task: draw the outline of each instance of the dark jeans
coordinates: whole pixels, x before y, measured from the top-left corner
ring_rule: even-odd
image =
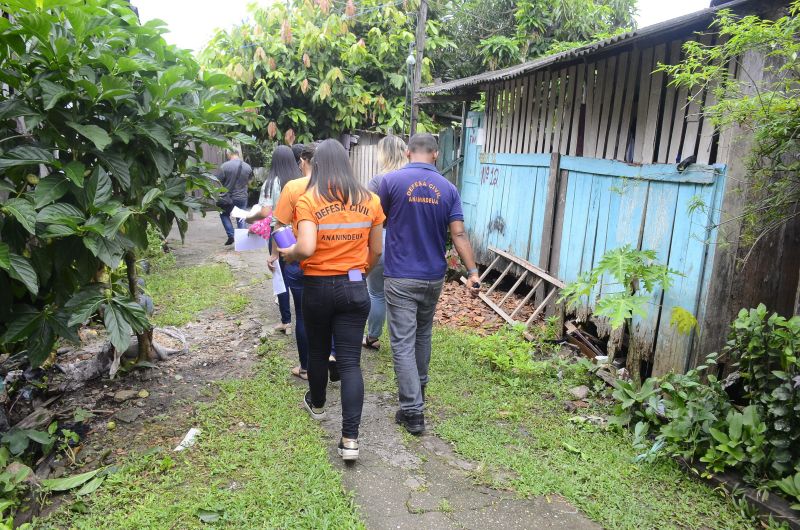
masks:
[[[282,268],[285,283],[294,300],[295,312],[295,335],[300,363],[301,369],[308,370],[308,343],[306,333],[302,307],[303,281],[303,273],[299,263],[291,263]]]
[[[328,358],[331,352],[332,340],[335,340],[337,364],[341,379],[342,437],[357,439],[363,405],[364,387],[360,364],[362,336],[370,308],[370,302],[365,281],[350,281],[348,276],[306,276],[304,277],[303,308],[309,346],[309,366],[308,371],[312,405],[320,407],[325,404],[328,379]]]
[[[290,294],[290,290],[286,278],[287,265],[282,258],[279,258],[278,262],[281,268],[281,270],[284,276],[284,282],[287,287],[287,291],[278,295],[277,296],[282,325],[291,323]],[[272,252],[273,244],[272,238],[269,239],[269,251]],[[297,302],[295,302],[296,309],[296,313],[299,311]]]
[[[234,230],[232,225],[230,213],[220,212],[220,217],[227,236],[230,238],[234,238]],[[247,199],[233,199],[233,206],[245,209],[247,208]],[[237,219],[237,228],[246,228],[244,219]]]

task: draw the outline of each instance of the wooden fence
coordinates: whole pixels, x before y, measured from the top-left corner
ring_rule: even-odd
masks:
[[[713,90],[690,93],[685,89],[671,86],[663,73],[656,70],[659,64],[677,64],[683,57],[682,46],[687,37],[671,41],[658,43],[642,49],[635,48],[584,63],[568,65],[558,69],[537,71],[527,76],[492,85],[487,91],[486,140],[482,151],[486,153],[545,153],[556,152],[567,155],[591,157],[645,164],[656,163],[675,163],[695,153],[699,164],[713,164],[716,160],[716,138],[712,123],[700,114],[701,104],[713,104]],[[699,39],[702,44],[712,43],[712,35],[705,34]]]
[[[670,324],[671,308],[680,305],[703,320],[713,254],[727,169],[721,165],[696,165],[680,174],[674,164],[633,165],[611,160],[553,154],[482,153],[481,141],[484,116],[473,112],[468,123],[461,191],[466,223],[478,260],[487,265],[490,258],[488,246],[496,247],[535,264],[568,283],[596,266],[606,251],[628,244],[637,248],[655,250],[660,261],[681,273],[668,291],[652,293],[647,317],[635,319],[628,359],[629,369],[644,373],[682,372],[688,367],[694,337],[679,334]],[[585,317],[594,309],[597,297],[603,294],[597,290],[578,312]],[[609,334],[608,321],[594,317],[601,335]],[[701,201],[707,206],[703,208],[690,208]]]

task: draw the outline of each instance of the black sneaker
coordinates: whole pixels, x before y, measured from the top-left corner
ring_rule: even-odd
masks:
[[[341,378],[338,369],[336,361],[329,361],[329,381],[334,382],[340,381]]]
[[[321,420],[325,418],[326,414],[324,407],[314,407],[311,401],[310,391],[307,391],[304,397],[303,403],[305,408],[309,413],[313,419],[317,420]]]
[[[345,442],[341,437],[337,449],[338,453],[344,461],[353,461],[358,459],[359,453],[359,449],[358,440],[349,440]]]
[[[400,409],[396,412],[395,419],[396,423],[402,425],[410,434],[417,435],[421,434],[425,430],[424,413],[414,413],[406,412]]]
[[[224,245],[227,246],[229,246],[233,244],[234,242],[234,238],[232,237],[228,237]]]

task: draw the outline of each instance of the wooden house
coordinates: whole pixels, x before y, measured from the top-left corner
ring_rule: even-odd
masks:
[[[417,97],[426,102],[476,99],[485,94],[485,112],[465,114],[463,162],[458,183],[472,242],[482,263],[487,265],[489,245],[528,260],[568,283],[595,266],[606,251],[626,244],[657,251],[660,261],[683,273],[666,292],[653,292],[649,315],[635,320],[627,358],[628,367],[638,376],[684,371],[724,345],[730,323],[740,309],[764,302],[771,309],[789,316],[797,311],[800,230],[797,223],[787,225],[759,244],[744,266],[739,265],[745,250],[739,246],[740,219],[747,181],[744,163],[751,141],[746,131],[733,128],[719,132],[701,113],[702,106],[713,103],[713,90],[691,94],[670,85],[664,74],[655,70],[658,64],[675,64],[682,59],[682,44],[691,39],[714,45],[717,38],[710,25],[720,7],[772,17],[785,15],[789,2],[738,0],[582,47],[501,70],[421,88]],[[677,305],[695,313],[700,326],[688,337],[670,325],[671,309]],[[763,72],[764,57],[753,53],[728,65],[732,73],[744,79]],[[608,324],[595,317],[599,334],[609,334]],[[694,156],[697,162],[678,172],[678,163]],[[596,303],[594,296],[580,312],[587,317]]]

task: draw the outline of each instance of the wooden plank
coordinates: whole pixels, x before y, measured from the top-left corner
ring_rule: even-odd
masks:
[[[560,183],[560,155],[555,151],[551,156],[551,160],[547,183],[547,192],[545,204],[544,222],[541,229],[542,237],[539,265],[543,270],[550,271],[552,245],[554,237],[555,216],[557,205],[557,195]]]
[[[726,163],[729,159],[729,148],[733,137],[731,133],[730,134],[731,126],[726,130],[720,131],[716,160],[718,162]],[[732,78],[736,78],[737,60],[735,57],[728,64],[728,73]]]
[[[510,153],[518,153],[519,144],[521,133],[521,125],[523,121],[525,109],[524,102],[524,93],[523,89],[524,82],[524,78],[518,78],[517,81],[515,91],[515,99],[516,103],[514,117],[514,124],[512,130],[512,135]]]
[[[540,278],[537,282],[526,295],[511,314],[509,317],[513,319],[520,310],[529,302],[531,298],[538,289],[542,284],[544,280]]]
[[[564,104],[564,112],[562,117],[561,140],[558,152],[563,154],[567,154],[570,146],[570,128],[573,118],[575,97],[576,77],[577,66],[573,65],[567,70],[567,87],[566,96]]]
[[[558,91],[558,78],[556,72],[551,72],[550,78],[549,93],[547,104],[547,114],[545,122],[545,133],[543,149],[543,153],[547,153],[551,152],[554,114]]]
[[[495,130],[491,151],[491,153],[497,153],[499,146],[502,128],[502,94],[503,96],[502,85],[497,87],[494,106],[495,114],[493,121]]]
[[[662,71],[657,71],[651,75],[650,84],[650,91],[647,115],[647,124],[645,130],[641,162],[647,164],[654,162],[655,148],[659,124],[661,120],[659,111],[661,103],[661,96],[664,80],[664,75]],[[653,68],[657,68],[659,63],[663,63],[666,51],[666,43],[661,43],[654,48]]]
[[[688,105],[687,99],[688,95],[687,88],[684,85],[677,90],[676,101],[672,126],[672,131],[670,140],[669,149],[667,154],[666,163],[674,164],[678,162],[685,126],[685,118]]]
[[[632,51],[629,63],[630,65],[626,75],[624,103],[622,107],[622,114],[616,151],[615,159],[620,160],[625,160],[628,144],[631,121],[631,116],[634,103],[634,98],[636,87],[636,83],[639,73],[641,53],[638,48]]]
[[[593,96],[591,115],[587,120],[588,133],[591,137],[587,146],[584,147],[584,156],[593,157],[597,157],[597,144],[600,131],[600,122],[607,76],[608,78],[608,66],[612,58],[610,57],[597,63],[597,76],[595,80],[595,88]]]
[[[561,120],[561,115],[563,112],[563,106],[565,87],[565,68],[556,72],[556,80],[554,84],[554,89],[552,97],[553,101],[552,132],[552,139],[551,152],[558,152],[560,142]]]
[[[528,319],[525,324],[526,328],[530,326],[535,319],[546,307],[548,303],[557,293],[558,289],[554,287],[551,287],[550,291],[531,315]]]
[[[556,207],[554,224],[552,232],[553,238],[551,245],[551,253],[548,270],[552,272],[559,270],[559,264],[561,257],[561,249],[563,242],[563,238],[567,192],[569,183],[569,172],[561,169],[559,179],[559,185],[556,194],[556,199],[554,203]]]
[[[546,134],[546,126],[547,106],[549,97],[551,72],[549,71],[545,71],[543,76],[540,91],[538,121],[537,146],[534,152],[539,153],[544,153],[544,141]]]
[[[516,86],[517,80],[515,79],[509,81],[507,114],[505,143],[504,141],[503,152],[510,153],[513,140],[514,126],[514,122],[516,114],[516,110],[517,104],[515,96],[516,92]]]
[[[486,294],[491,294],[499,285],[511,269],[514,263],[510,262],[505,269],[498,278],[488,290]]]
[[[579,137],[580,116],[582,107],[586,93],[585,77],[586,71],[586,65],[581,64],[577,66],[577,76],[575,86],[575,92],[573,108],[570,139],[568,153],[571,155],[577,155],[577,149]]]
[[[524,270],[518,279],[512,287],[501,300],[498,306],[502,307],[510,296],[514,293],[519,286],[524,281],[528,274],[528,270]]]
[[[700,105],[703,95],[701,89],[695,91],[690,96],[686,117],[686,129],[682,147],[678,158],[682,160],[694,154],[698,143],[699,125],[701,114],[701,109]],[[700,43],[706,45],[710,45],[712,36],[706,33],[701,35],[699,39]]]
[[[554,277],[539,267],[518,257],[497,248],[490,246],[487,249],[525,268],[546,281],[560,288],[564,288],[565,286],[564,282]]]
[[[535,152],[535,145],[538,128],[538,100],[540,83],[542,72],[537,72],[531,76],[531,85],[529,89],[529,107],[527,127],[529,128],[524,153],[531,153]]]
[[[639,75],[638,101],[637,105],[636,122],[636,131],[634,139],[634,150],[633,163],[642,163],[642,156],[644,148],[644,140],[648,117],[647,113],[649,107],[650,85],[653,60],[653,47],[642,51],[641,69]]]
[[[594,157],[593,149],[596,144],[596,140],[595,129],[592,125],[592,118],[595,111],[595,105],[596,93],[600,91],[598,83],[600,63],[588,63],[586,75],[586,84],[587,88],[585,118],[584,123],[583,156],[588,157]]]
[[[703,115],[702,120],[702,124],[697,152],[697,164],[708,164],[710,160],[712,146],[715,128],[710,117]],[[716,85],[710,85],[707,90],[706,98],[702,108],[707,108],[717,104],[715,92]],[[714,64],[719,65],[719,60]],[[721,41],[715,44],[720,45]]]
[[[480,277],[480,281],[483,281],[485,278],[490,272],[496,263],[500,260],[500,256],[496,256],[489,266],[485,269],[483,273]]]
[[[553,151],[560,154],[565,149],[568,144],[569,124],[571,121],[571,114],[572,102],[569,100],[572,81],[569,76],[570,69],[562,68],[559,80],[560,85],[559,100],[559,104],[560,110],[557,115],[556,128],[553,135],[558,139]],[[566,124],[566,133],[565,130],[565,122]]]
[[[526,118],[524,123],[525,135],[524,142],[520,150],[523,153],[530,153],[530,147],[533,135],[535,137],[535,129],[536,125],[534,116],[534,112],[536,109],[534,102],[536,93],[536,75],[531,75],[527,78],[528,82],[527,89],[527,107]]]
[[[496,152],[495,148],[498,132],[498,119],[499,89],[496,87],[492,89],[491,109],[491,113],[488,117],[487,121],[487,125],[491,130],[491,136],[490,140],[486,141],[483,152],[492,153]]]
[[[616,78],[613,89],[614,95],[611,105],[609,117],[608,132],[605,148],[602,152],[603,159],[613,159],[615,155],[617,143],[620,135],[619,128],[621,119],[623,98],[625,93],[624,89],[626,80],[626,75],[628,70],[629,52],[625,50],[619,57],[616,69]],[[600,150],[597,155],[601,155]]]
[[[607,60],[602,99],[602,108],[599,109],[600,117],[595,150],[595,156],[599,158],[603,157],[607,143],[609,143],[609,124],[612,107],[612,98],[615,91],[615,84],[617,60],[617,56],[612,56]]]
[[[669,146],[672,134],[672,130],[674,125],[674,118],[673,114],[675,105],[676,93],[676,87],[672,84],[668,82],[666,88],[664,104],[664,108],[662,112],[662,121],[656,161],[659,163],[669,163]],[[683,41],[679,40],[675,40],[670,45],[669,55],[668,59],[669,64],[674,65],[680,63],[681,51]]]

